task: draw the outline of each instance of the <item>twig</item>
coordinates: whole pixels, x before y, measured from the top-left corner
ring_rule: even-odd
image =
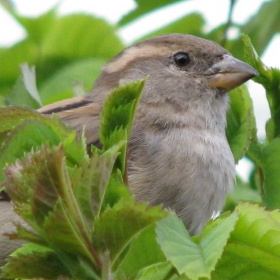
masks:
[[[228,40],[227,35],[228,31],[231,26],[232,22],[232,17],[234,6],[236,2],[236,0],[230,0],[230,7],[229,9],[227,22],[225,26],[225,28],[223,34],[223,38],[221,42],[221,46],[225,47],[225,46],[227,42],[227,38]]]

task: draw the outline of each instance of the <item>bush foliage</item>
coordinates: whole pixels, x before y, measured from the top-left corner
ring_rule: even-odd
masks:
[[[266,138],[262,141],[258,139],[252,103],[246,85],[230,92],[231,101],[228,116],[227,135],[236,163],[245,156],[253,162],[254,168],[248,184],[237,177],[236,189],[228,198],[225,212],[218,219],[209,221],[199,236],[191,237],[175,214],[160,207],[149,207],[145,204],[136,203],[126,186],[126,146],[145,79],[114,89],[105,103],[101,117],[100,137],[103,149],[92,147],[92,156],[87,155],[85,139],[76,137],[76,132],[67,127],[57,118],[50,119],[37,113],[34,109],[61,99],[84,94],[91,86],[98,74],[101,66],[123,48],[124,44],[117,35],[117,27],[91,15],[78,14],[59,16],[54,9],[37,18],[27,18],[19,15],[5,2],[1,2],[16,20],[25,28],[27,35],[25,39],[11,47],[0,49],[0,93],[2,104],[14,105],[0,108],[0,182],[12,199],[15,211],[28,223],[29,227],[16,224],[16,232],[9,237],[23,239],[29,242],[14,252],[2,270],[2,277],[10,279],[20,278],[25,279],[41,278],[46,279],[173,279],[280,279],[280,273],[280,206],[280,122],[279,118],[280,102],[280,70],[264,66],[257,53],[262,54],[271,39],[280,29],[277,11],[280,7],[280,1],[264,2],[257,14],[241,27],[230,21],[206,33],[204,32],[205,20],[198,12],[188,15],[144,37],[174,32],[189,33],[219,42],[236,56],[250,63],[260,73],[254,80],[265,88],[271,115],[266,126]],[[117,26],[121,27],[150,12],[179,1],[155,1],[137,0],[138,7],[123,18]],[[233,25],[247,34],[231,40],[227,38],[227,29]],[[36,66],[36,79],[34,69],[23,62]],[[110,119],[117,120],[113,124]]]

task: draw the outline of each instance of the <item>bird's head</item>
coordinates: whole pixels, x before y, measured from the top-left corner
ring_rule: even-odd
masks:
[[[149,76],[143,92],[143,102],[152,106],[167,106],[171,107],[176,111],[186,111],[190,106],[195,107],[197,102],[200,103],[202,99],[206,105],[219,97],[226,99],[225,93],[243,83],[258,74],[252,67],[230,55],[226,50],[217,44],[208,40],[189,35],[179,34],[171,34],[151,38],[136,44],[126,49],[114,58],[104,67],[101,75],[96,84],[97,88],[106,84],[108,88],[112,88],[124,83]]]

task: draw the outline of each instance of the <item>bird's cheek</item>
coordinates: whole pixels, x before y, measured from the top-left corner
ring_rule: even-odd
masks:
[[[195,78],[194,81],[195,84],[199,85],[203,84],[203,81],[199,78]]]

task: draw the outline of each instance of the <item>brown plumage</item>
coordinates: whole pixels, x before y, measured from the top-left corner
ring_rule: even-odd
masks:
[[[161,204],[165,207],[173,209],[183,221],[191,234],[197,234],[211,216],[215,216],[223,206],[226,194],[232,189],[235,175],[235,164],[225,135],[226,119],[226,113],[228,105],[227,91],[233,89],[257,74],[255,70],[246,64],[234,58],[224,49],[215,43],[189,35],[177,34],[171,34],[152,38],[129,47],[106,64],[92,91],[84,97],[75,98],[55,103],[42,108],[38,111],[49,116],[54,112],[64,121],[80,133],[85,125],[87,144],[98,144],[99,117],[105,97],[118,85],[149,76],[144,89],[137,113],[129,145],[129,168],[128,173],[129,187],[135,195],[136,201],[147,201],[152,205]]]

